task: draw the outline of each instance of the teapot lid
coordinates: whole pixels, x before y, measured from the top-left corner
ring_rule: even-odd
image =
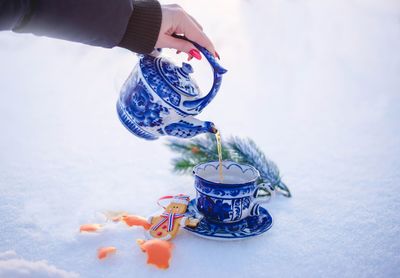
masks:
[[[183,62],[181,67],[177,66],[165,58],[157,58],[156,64],[160,74],[169,85],[176,91],[185,94],[185,95],[194,97],[199,95],[200,91],[198,86],[194,79],[190,78],[190,74],[193,73],[193,69],[191,65],[187,63]]]
[[[193,73],[193,69],[191,65],[187,63],[183,62],[181,67],[176,66],[176,65],[164,57],[153,57],[149,55],[145,55],[142,59],[141,68],[142,72],[147,72],[151,68],[153,72],[153,78],[145,78],[151,87],[157,84],[150,84],[154,82],[159,84],[164,82],[168,84],[174,91],[180,94],[190,97],[195,97],[200,95],[200,90],[195,80],[190,77],[190,74]],[[160,77],[155,77],[158,75]]]

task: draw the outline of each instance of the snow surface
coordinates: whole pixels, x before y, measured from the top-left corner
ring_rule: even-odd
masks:
[[[252,137],[278,165],[293,194],[293,199],[278,198],[265,206],[274,218],[274,226],[262,237],[236,242],[216,242],[198,238],[184,231],[177,237],[170,269],[164,272],[145,264],[146,257],[135,244],[135,239],[143,237],[142,230],[117,224],[107,226],[104,232],[94,235],[80,235],[77,230],[80,224],[102,221],[100,212],[108,210],[124,210],[146,216],[157,208],[155,199],[166,194],[194,192],[192,177],[171,174],[170,160],[173,156],[164,145],[165,141],[147,142],[132,136],[119,122],[114,108],[119,88],[138,59],[124,49],[101,49],[68,42],[6,32],[0,33],[0,129],[0,277],[121,277],[344,277],[400,277],[399,201],[400,191],[400,2],[396,0],[237,0],[209,1],[178,1],[200,21],[214,42],[222,58],[221,62],[228,70],[218,96],[199,117],[213,121],[221,128],[223,136],[238,135]],[[206,63],[194,61],[197,80],[205,88],[210,85],[210,75]],[[97,247],[114,244],[118,249],[117,255],[103,262],[96,260]]]

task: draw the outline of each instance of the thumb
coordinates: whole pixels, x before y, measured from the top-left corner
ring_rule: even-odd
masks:
[[[162,43],[162,47],[173,48],[179,51],[187,53],[188,55],[192,55],[189,53],[192,49],[196,49],[196,47],[191,43],[185,40],[176,38],[173,37],[168,35],[164,35],[162,38],[161,45]]]

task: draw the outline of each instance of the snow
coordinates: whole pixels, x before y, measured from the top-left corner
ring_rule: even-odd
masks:
[[[15,278],[22,277],[34,277],[41,278],[48,277],[71,278],[75,278],[80,276],[75,273],[63,271],[55,267],[50,265],[45,261],[37,261],[33,262],[29,261],[19,258],[15,251],[8,251],[0,254],[0,273],[1,277],[11,277]]]
[[[237,242],[216,242],[199,238],[184,231],[174,240],[175,247],[170,269],[164,272],[145,264],[146,257],[135,244],[135,239],[143,237],[143,230],[110,223],[98,234],[83,235],[78,233],[79,225],[102,221],[101,211],[122,210],[145,216],[157,209],[156,201],[160,196],[176,193],[194,193],[192,177],[171,174],[170,160],[173,156],[164,145],[165,141],[147,142],[134,137],[119,122],[114,108],[119,88],[137,60],[134,55],[122,49],[101,49],[68,42],[6,32],[0,33],[0,71],[2,92],[0,98],[0,277],[22,277],[21,269],[39,277],[161,277],[245,277],[400,277],[399,209],[400,179],[400,2],[395,0],[334,1],[300,0],[236,0],[208,1],[176,1],[195,16],[213,40],[222,59],[221,64],[228,69],[219,94],[198,118],[215,122],[224,136],[235,135],[252,137],[281,169],[285,182],[294,194],[292,200],[280,197],[265,205],[274,218],[274,227],[260,237]],[[198,83],[206,89],[211,83],[206,62],[193,61]],[[97,247],[115,245],[118,254],[100,263],[96,257]]]

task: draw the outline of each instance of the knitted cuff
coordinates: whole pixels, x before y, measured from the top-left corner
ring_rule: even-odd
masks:
[[[158,1],[134,1],[134,8],[126,29],[124,36],[118,46],[128,49],[134,52],[143,54],[152,52],[157,41],[161,25],[162,16],[161,7]]]

